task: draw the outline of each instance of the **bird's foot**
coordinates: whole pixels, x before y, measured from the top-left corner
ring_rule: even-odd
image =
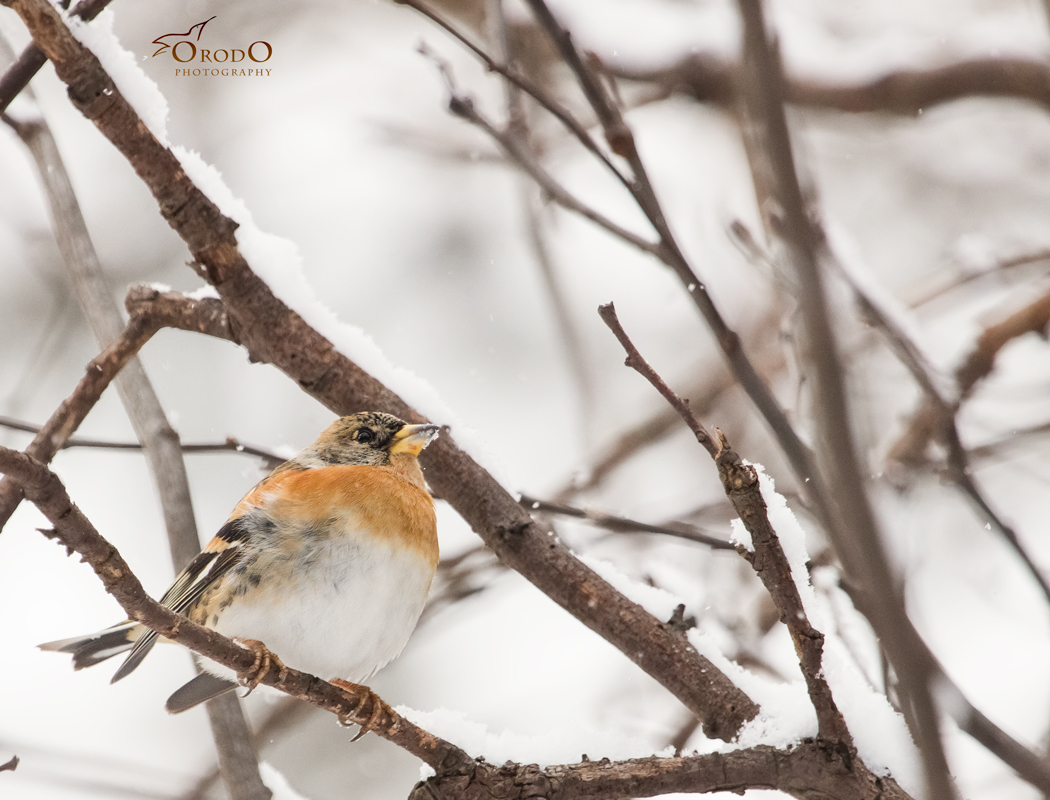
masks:
[[[346,697],[354,703],[352,711],[340,716],[340,721],[345,725],[355,723],[360,725],[360,731],[353,737],[352,742],[356,741],[369,731],[377,728],[382,717],[385,704],[369,687],[357,684],[338,678],[333,678],[329,682],[341,689]],[[366,703],[371,703],[371,712],[368,719],[365,723],[360,723],[350,717],[356,715]]]
[[[252,652],[255,657],[253,665],[246,671],[239,673],[238,677],[244,685],[248,687],[248,691],[245,696],[253,691],[272,668],[277,668],[278,682],[283,682],[287,674],[287,668],[279,658],[267,648],[263,642],[254,639],[237,638],[233,640]]]

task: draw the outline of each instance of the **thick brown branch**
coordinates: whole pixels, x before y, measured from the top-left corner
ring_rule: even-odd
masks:
[[[69,88],[71,100],[125,156],[156,197],[162,214],[188,245],[199,270],[216,287],[233,324],[233,333],[256,360],[273,363],[338,414],[381,408],[415,423],[425,419],[404,401],[341,354],[308,323],[282,303],[254,273],[236,248],[235,225],[190,181],[173,154],[153,138],[96,59],[71,36],[46,0],[3,0],[18,12]],[[514,498],[448,436],[444,436],[426,451],[424,461],[429,482],[462,516],[503,561],[627,655],[702,718],[708,735],[730,739],[759,711],[753,702],[710,662],[695,652],[683,637],[622,596],[551,537],[515,502]]]
[[[27,46],[18,59],[0,78],[0,113],[4,112],[16,96],[23,90],[48,59],[34,42]],[[111,0],[83,0],[72,10],[71,14],[85,20],[92,20],[106,7]]]
[[[891,778],[878,778],[857,761],[850,763],[818,742],[806,742],[787,752],[766,747],[676,758],[647,758],[616,762],[604,760],[540,768],[535,765],[508,764],[499,768],[481,764],[474,775],[434,777],[416,786],[409,800],[577,800],[616,800],[676,793],[744,792],[749,789],[778,789],[799,798],[835,798],[839,800],[904,800],[909,797]]]
[[[718,430],[719,441],[715,443],[681,398],[675,394],[639,352],[620,323],[612,304],[599,306],[599,314],[627,352],[626,365],[639,373],[668,401],[715,461],[725,491],[751,537],[753,549],[738,548],[762,580],[793,640],[817,719],[820,737],[830,743],[837,743],[848,754],[852,753],[852,738],[823,675],[823,634],[810,624],[793,578],[790,565],[769,519],[755,469],[743,463]]]

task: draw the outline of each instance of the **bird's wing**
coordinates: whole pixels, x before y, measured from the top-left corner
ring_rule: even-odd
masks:
[[[251,525],[243,515],[227,521],[207,545],[179,575],[160,600],[160,604],[180,614],[185,613],[199,598],[239,561],[243,554],[243,547],[250,535]],[[141,662],[155,643],[158,635],[155,631],[149,630],[136,641],[124,662],[111,679],[116,682],[131,673]]]

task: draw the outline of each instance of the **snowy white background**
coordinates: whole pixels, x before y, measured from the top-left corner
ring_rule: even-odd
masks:
[[[520,175],[494,161],[491,143],[444,111],[445,92],[433,66],[415,52],[421,39],[453,63],[458,81],[498,114],[502,93],[454,44],[409,11],[383,2],[179,2],[114,3],[114,30],[170,102],[169,138],[214,165],[263,229],[297,242],[310,286],[340,318],[367,331],[391,360],[426,380],[492,457],[509,488],[548,497],[629,426],[661,409],[658,398],[631,372],[593,309],[614,299],[626,327],[657,368],[683,391],[720,376],[719,358],[694,310],[669,272],[564,213],[548,214],[554,260],[596,384],[595,401],[583,407],[525,231]],[[1050,119],[1043,110],[1015,101],[969,100],[929,110],[916,119],[795,113],[797,144],[826,218],[850,237],[870,278],[904,303],[936,276],[1050,244]],[[0,775],[5,798],[179,797],[212,765],[210,736],[203,711],[169,718],[162,700],[191,673],[185,652],[161,647],[131,679],[110,687],[108,665],[73,674],[67,659],[35,650],[36,643],[97,629],[122,617],[90,571],[34,531],[43,518],[23,506],[0,535],[0,760],[21,755],[18,772]],[[432,713],[426,724],[492,760],[561,761],[662,752],[689,717],[677,702],[619,654],[515,575],[494,571],[484,591],[427,619],[402,656],[372,683],[387,701]],[[971,701],[1023,742],[1044,749],[1050,712],[1050,620],[1045,601],[1019,563],[952,491],[929,478],[902,495],[880,485],[877,504],[906,575],[913,618]],[[1050,35],[1037,2],[773,2],[771,6],[792,73],[852,81],[974,56],[1048,55]],[[764,322],[780,291],[730,243],[725,228],[738,217],[758,231],[750,178],[731,116],[675,98],[639,109],[629,116],[671,221],[726,316],[740,332],[762,331],[760,349],[776,352],[775,329]],[[66,281],[31,160],[6,126],[0,143],[0,413],[42,423],[69,391],[96,350]],[[762,673],[771,737],[797,726],[798,671],[784,630],[756,636],[763,595],[740,558],[670,539],[604,534],[579,525],[559,524],[573,549],[680,597],[699,622],[698,647],[760,658],[794,682],[780,688]],[[285,453],[309,443],[332,416],[272,368],[253,365],[227,344],[168,330],[147,345],[142,358],[184,442],[237,438]],[[116,298],[137,280],[197,289],[186,251],[124,159],[69,104],[48,66],[32,84],[61,149]],[[719,0],[555,4],[586,47],[629,64],[664,64],[691,50],[730,56],[739,33],[732,4]],[[329,715],[311,714],[263,748],[263,757],[307,798],[403,798],[420,774],[413,758],[371,736],[353,745]],[[109,451],[73,450],[54,460],[74,499],[158,595],[172,577],[158,506],[141,458]],[[577,502],[655,522],[716,504],[700,521],[729,535],[720,486],[706,455],[681,431],[646,450]],[[1034,336],[1011,344],[960,420],[966,442],[977,445],[1048,418],[1050,347]],[[968,349],[980,327],[1047,291],[1046,264],[920,308],[911,319],[936,363],[947,371]],[[1046,442],[1034,437],[978,466],[977,477],[1041,564],[1050,566]],[[859,328],[849,329],[857,407],[873,472],[917,395],[903,371]],[[204,38],[240,46],[264,38],[275,47],[267,78],[176,78],[171,60],[149,60],[152,39],[214,15]],[[247,456],[189,455],[197,523],[206,539],[262,472]],[[1021,799],[1037,794],[948,723],[951,764],[966,797]],[[627,225],[639,216],[580,151],[555,135],[548,139],[548,163],[569,186]],[[792,479],[739,394],[730,391],[706,417],[790,493]],[[129,441],[133,436],[115,394],[107,394],[79,432],[85,436]],[[832,619],[877,685],[880,671],[863,627],[838,605]],[[477,540],[445,506],[440,511],[443,555],[462,553]],[[871,713],[867,730],[904,771],[908,747]],[[13,12],[2,11],[0,28],[20,50],[26,35]],[[783,371],[776,386],[785,405],[795,405],[799,386]],[[273,706],[253,697],[248,712],[262,720]],[[28,437],[0,430],[0,443],[22,447]],[[843,599],[815,578],[821,603]],[[665,615],[666,597],[648,596],[647,605]],[[712,748],[696,733],[686,750]]]

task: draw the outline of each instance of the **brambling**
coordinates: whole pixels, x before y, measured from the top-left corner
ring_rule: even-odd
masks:
[[[333,680],[347,687],[365,680],[402,651],[421,613],[438,563],[435,511],[416,456],[438,435],[438,425],[410,425],[386,413],[366,412],[343,417],[331,424],[312,445],[275,469],[240,501],[225,524],[161,597],[161,604],[196,622],[242,642],[256,652],[256,668],[269,669],[272,661]],[[43,644],[42,649],[72,653],[75,670],[92,665],[130,650],[112,680],[121,680],[133,671],[156,643],[157,633],[130,620],[94,634]],[[237,687],[233,672],[204,659],[205,670],[167,699],[168,712],[178,713]]]

